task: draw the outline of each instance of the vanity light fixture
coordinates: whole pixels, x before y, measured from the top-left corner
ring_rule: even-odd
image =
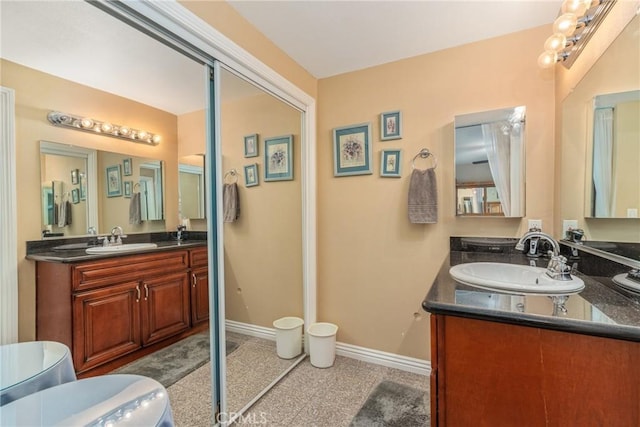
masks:
[[[113,124],[111,123],[90,118],[77,116],[70,114],[53,111],[48,113],[47,117],[50,123],[54,125],[88,132],[97,133],[107,136],[114,137],[134,142],[155,145],[159,144],[161,139],[160,135],[143,130],[134,129],[126,126]]]
[[[553,24],[553,35],[546,40],[544,46],[544,51],[538,58],[538,65],[542,68],[552,68],[558,61],[569,69],[605,16],[617,0],[564,0],[561,7],[560,14]]]

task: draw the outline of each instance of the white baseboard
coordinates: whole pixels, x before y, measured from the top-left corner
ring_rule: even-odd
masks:
[[[275,329],[271,328],[254,325],[230,320],[225,320],[225,327],[226,331],[233,332],[246,335],[269,340],[275,341]]]
[[[339,342],[336,342],[336,354],[342,356],[401,370],[427,376],[431,374],[431,366],[429,361],[395,354],[367,348]],[[227,331],[275,341],[275,329],[271,328],[253,325],[236,321],[226,320],[225,325]]]
[[[431,372],[431,366],[429,361],[395,354],[339,342],[336,345],[336,354],[367,362],[397,369],[422,375],[429,376]]]

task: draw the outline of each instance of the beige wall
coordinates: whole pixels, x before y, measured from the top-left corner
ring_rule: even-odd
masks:
[[[18,231],[19,340],[35,340],[35,263],[24,258],[26,254],[26,241],[41,239],[40,196],[40,164],[39,141],[44,140],[107,151],[117,151],[136,156],[166,160],[166,167],[166,225],[172,229],[177,225],[177,120],[173,115],[138,103],[27,68],[2,59],[1,85],[15,90],[16,114],[16,142]],[[46,115],[51,110],[80,114],[158,133],[162,136],[162,142],[157,146],[138,144],[107,137],[52,126],[47,120]]]
[[[178,116],[178,157],[190,156],[198,154],[204,154],[206,151],[206,110],[200,110]]]
[[[237,181],[240,200],[240,217],[235,223],[224,223],[225,290],[226,319],[271,328],[274,320],[286,316],[303,317],[302,284],[302,212],[300,163],[301,158],[300,139],[301,113],[269,95],[258,95],[249,98],[222,104],[221,118],[223,173],[235,168],[240,175]],[[294,179],[289,181],[264,182],[264,138],[293,134],[293,163]],[[243,136],[255,133],[259,135],[259,157],[244,158]],[[259,186],[245,187],[244,166],[258,163]],[[225,182],[233,182],[232,178],[228,176]]]
[[[610,37],[610,31],[620,35],[606,50],[571,89],[570,94],[558,104],[559,118],[556,132],[560,132],[558,137],[556,167],[558,177],[555,190],[556,198],[556,225],[561,226],[562,219],[577,219],[579,227],[584,228],[587,240],[634,242],[640,241],[640,228],[636,219],[585,219],[585,199],[590,198],[590,183],[587,176],[591,176],[592,101],[595,95],[636,90],[640,87],[640,52],[637,42],[640,29],[640,17],[635,17],[632,23],[628,24],[635,14],[628,10],[627,20],[613,19],[622,28],[610,28],[603,25],[610,23],[608,15],[595,36],[597,42],[602,30],[610,30],[605,34]],[[618,18],[619,7],[627,5],[623,2],[617,3],[612,12],[611,18]],[[559,73],[566,74],[564,69]],[[577,60],[582,60],[582,54]]]
[[[318,319],[339,324],[338,341],[417,358],[429,359],[429,321],[421,303],[449,250],[449,237],[457,235],[515,237],[525,230],[527,221],[520,219],[455,217],[453,121],[455,115],[523,105],[527,107],[526,138],[527,169],[526,204],[527,218],[543,219],[543,227],[552,225],[553,153],[553,74],[539,71],[534,61],[549,31],[547,26],[321,80],[319,84],[318,141]],[[407,218],[407,197],[412,158],[424,146],[437,157],[439,220],[435,225],[411,225]],[[332,128],[371,121],[374,175],[334,178],[333,170]],[[401,148],[404,154],[402,179],[379,178],[379,155],[382,148]],[[404,123],[402,140],[380,141],[379,113],[397,109],[402,111]]]

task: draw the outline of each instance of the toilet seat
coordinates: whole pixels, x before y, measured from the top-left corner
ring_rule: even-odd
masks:
[[[0,346],[0,406],[4,405],[30,394],[71,381],[75,381],[76,377],[69,348],[62,343],[50,341],[31,341],[4,345]]]
[[[160,383],[150,378],[137,375],[125,375],[115,374],[89,378],[63,384],[34,393],[0,407],[0,425],[15,426],[94,426],[98,427],[119,426],[173,426],[173,419],[167,391]]]

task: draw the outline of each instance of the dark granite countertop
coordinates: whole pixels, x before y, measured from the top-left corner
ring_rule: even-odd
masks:
[[[158,247],[133,251],[92,254],[86,253],[86,248],[60,250],[60,246],[67,246],[73,244],[81,244],[92,240],[92,238],[58,239],[34,241],[27,242],[27,252],[26,259],[37,261],[68,263],[72,263],[88,261],[99,259],[145,254],[164,251],[180,249],[189,249],[207,245],[206,233],[194,232],[188,235],[186,240],[177,241],[173,238],[171,233],[146,233],[130,235],[125,239],[124,243],[155,243]]]
[[[629,297],[594,279],[581,273],[576,274],[585,282],[585,289],[578,294],[569,296],[564,305],[565,311],[548,296],[507,294],[473,287],[456,282],[449,273],[450,266],[470,262],[498,262],[528,265],[530,258],[518,253],[465,252],[452,250],[449,257],[444,263],[422,305],[427,312],[499,322],[579,333],[640,342],[640,300]],[[540,257],[537,265],[545,268],[548,260]]]

